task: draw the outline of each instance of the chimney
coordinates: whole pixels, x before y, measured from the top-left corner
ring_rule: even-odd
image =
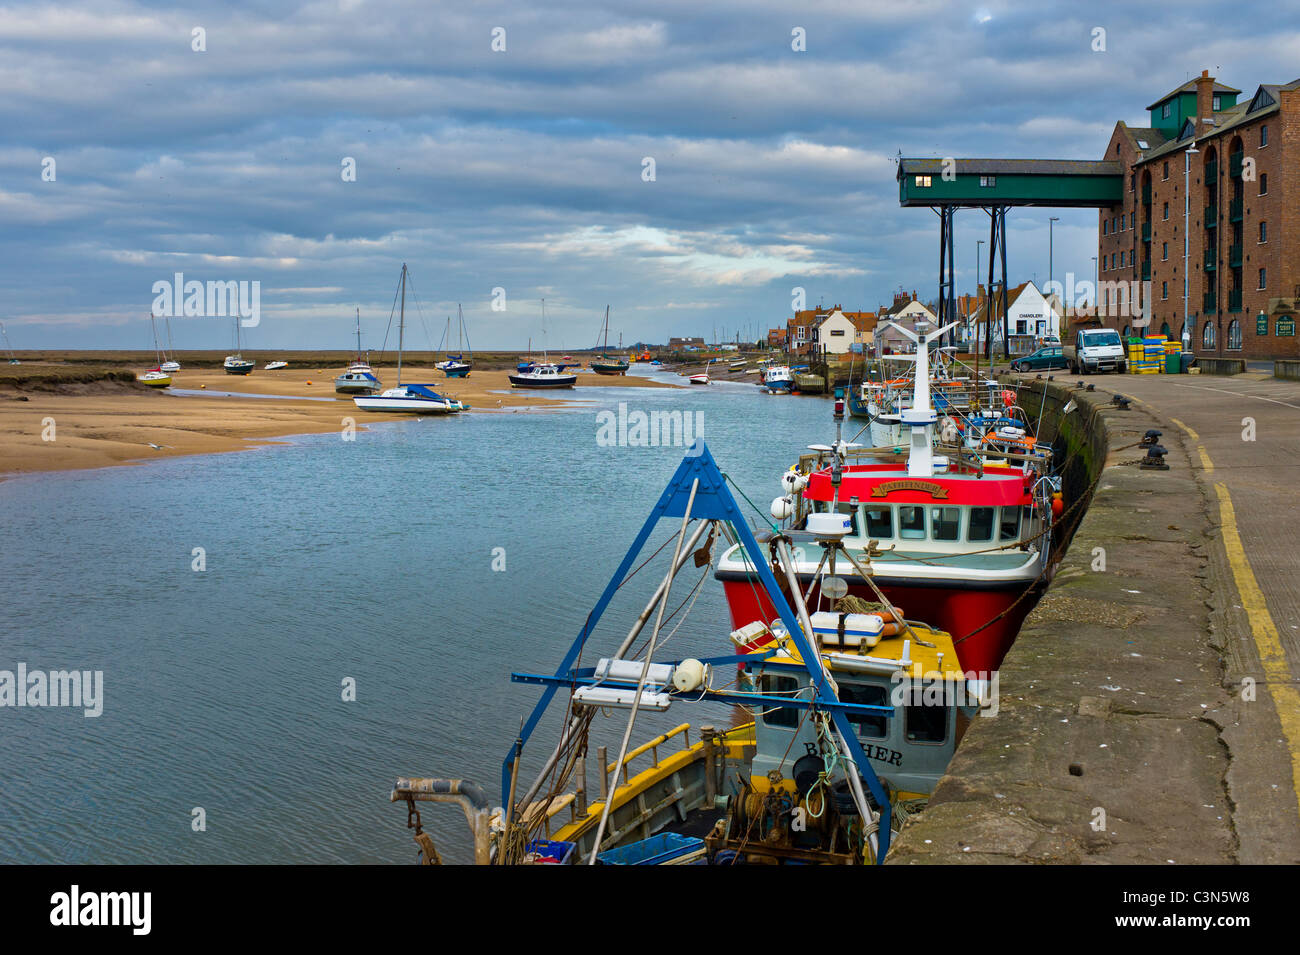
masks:
[[[1208,70],[1203,70],[1200,76],[1195,80],[1196,88],[1196,114],[1199,126],[1204,126],[1206,121],[1213,116],[1213,89],[1215,81],[1214,77],[1209,76]]]

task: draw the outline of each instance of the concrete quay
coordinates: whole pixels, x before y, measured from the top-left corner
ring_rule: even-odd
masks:
[[[1050,585],[1003,664],[998,714],[975,720],[926,810],[906,826],[891,850],[891,864],[952,863],[1300,863],[1300,585],[1300,384],[1265,376],[1091,376],[1094,393],[1076,387],[1080,379],[1057,373],[1053,383],[1027,374],[1022,380],[1042,397],[1045,432],[1056,431],[1084,470],[1066,481],[1079,494],[1095,479],[1094,497]],[[1141,469],[1139,441],[1148,429],[1161,430],[1169,471]],[[1126,412],[1110,403],[1114,392],[1134,399]]]

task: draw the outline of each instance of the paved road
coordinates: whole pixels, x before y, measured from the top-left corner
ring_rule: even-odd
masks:
[[[1231,752],[1229,782],[1236,807],[1234,818],[1242,862],[1294,862],[1300,858],[1300,630],[1300,384],[1251,373],[1233,377],[1151,375],[1090,378],[1100,387],[1135,397],[1172,426],[1161,440],[1186,442],[1212,523],[1219,524],[1220,539],[1212,549],[1213,623],[1224,639],[1225,685],[1234,689],[1236,725],[1224,726],[1223,737]]]

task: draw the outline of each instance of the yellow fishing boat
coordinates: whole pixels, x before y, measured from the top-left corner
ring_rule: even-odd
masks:
[[[457,802],[471,824],[476,862],[483,864],[606,864],[879,863],[886,857],[892,836],[933,790],[974,714],[995,705],[997,684],[961,672],[951,636],[906,618],[886,601],[870,605],[832,585],[833,561],[820,593],[842,592],[838,601],[810,611],[794,575],[793,542],[782,535],[766,542],[776,569],[796,586],[782,587],[703,442],[695,442],[554,674],[514,673],[511,681],[544,688],[503,763],[500,805],[494,807],[483,789],[462,779],[400,778],[389,799],[407,804],[407,820],[426,864],[441,861],[431,835],[425,831],[418,803]],[[737,539],[749,554],[777,618],[753,621],[730,633],[736,652],[727,656],[660,661],[654,656],[673,580],[685,565],[706,566],[717,535]],[[664,579],[617,649],[603,657],[587,644],[598,622],[624,581],[660,517],[682,518],[677,546]],[[753,718],[727,729],[683,723],[629,750],[637,714],[707,702],[732,704]],[[531,786],[519,779],[523,749],[557,695],[565,702],[561,736]],[[602,746],[588,745],[600,717],[630,712],[616,759]],[[819,535],[798,541],[801,547],[837,548],[844,532],[828,525]],[[588,784],[590,751],[596,752],[596,790]],[[658,616],[640,652],[630,653],[657,612]]]

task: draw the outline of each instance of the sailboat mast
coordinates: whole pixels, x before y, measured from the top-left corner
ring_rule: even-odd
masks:
[[[406,276],[407,268],[405,263],[403,263],[401,275],[401,309],[399,315],[399,350],[397,372],[397,385],[401,385],[402,354],[404,343],[404,309]]]
[[[356,308],[356,326],[357,348],[357,360],[360,361],[362,357],[361,346],[361,333],[359,321],[359,307]]]

